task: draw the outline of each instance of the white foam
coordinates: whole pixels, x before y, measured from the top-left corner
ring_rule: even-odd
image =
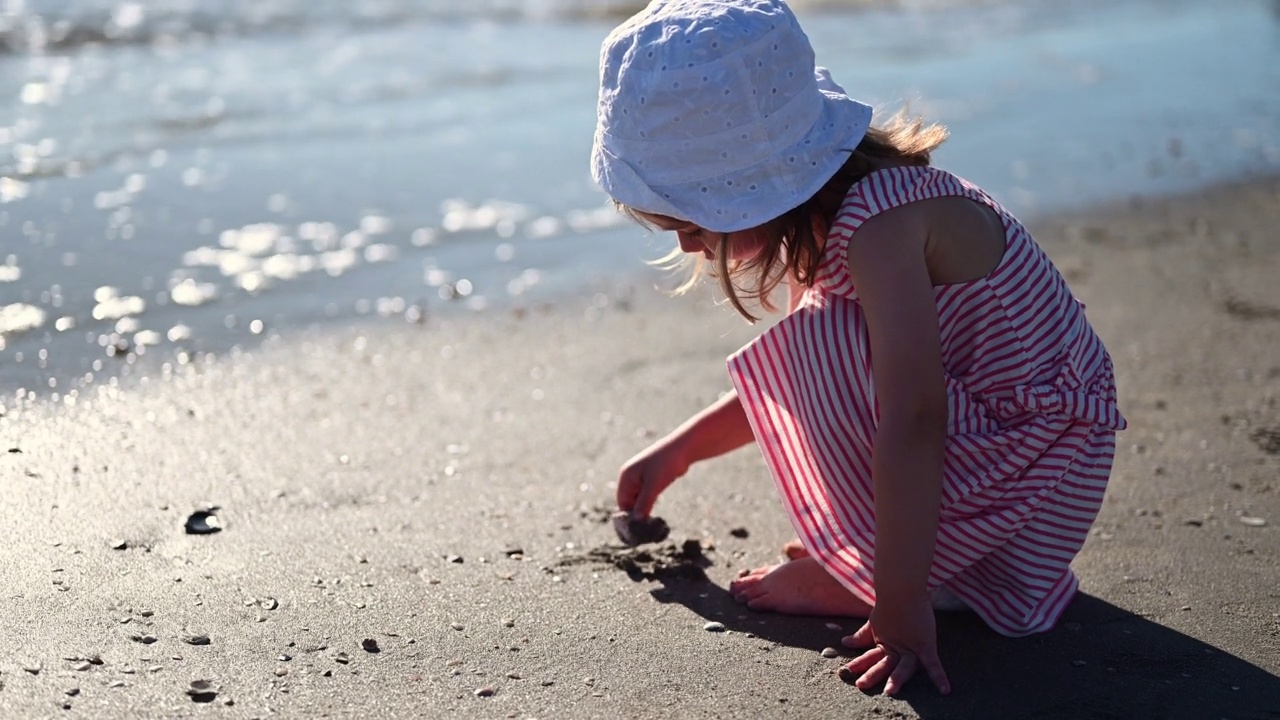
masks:
[[[15,334],[32,330],[39,327],[44,323],[46,316],[45,311],[38,307],[24,303],[15,303],[8,305],[0,306],[0,335]],[[0,338],[0,345],[2,345],[2,338]]]

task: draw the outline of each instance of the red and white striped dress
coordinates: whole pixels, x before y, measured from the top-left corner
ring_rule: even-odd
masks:
[[[873,577],[875,526],[871,461],[878,416],[866,322],[846,265],[849,239],[867,219],[890,208],[926,198],[960,195],[994,208],[1006,227],[1007,249],[998,266],[985,279],[935,288],[949,411],[939,529],[929,583],[936,597],[958,598],[1001,634],[1017,637],[1050,629],[1079,586],[1069,564],[1081,547],[1101,505],[1115,450],[1115,433],[1126,426],[1118,407],[1111,359],[1060,274],[1022,225],[982,190],[944,171],[923,166],[875,171],[851,188],[827,241],[817,279],[790,314],[728,360],[729,371],[794,527],[809,553],[865,603],[875,604]]]

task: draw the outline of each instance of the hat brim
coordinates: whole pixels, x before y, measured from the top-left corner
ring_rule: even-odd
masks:
[[[823,88],[822,110],[811,129],[802,140],[772,156],[770,160],[722,177],[705,178],[695,182],[651,187],[628,161],[611,153],[598,135],[592,153],[592,172],[594,180],[616,201],[633,209],[686,221],[713,232],[734,232],[760,226],[799,206],[815,195],[846,161],[870,127],[873,111],[871,107],[837,91]]]

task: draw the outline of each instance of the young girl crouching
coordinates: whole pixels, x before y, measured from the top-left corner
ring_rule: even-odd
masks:
[[[745,299],[772,311],[770,295],[783,282],[791,289],[787,315],[727,360],[734,390],[625,463],[618,478],[617,505],[635,519],[648,518],[660,494],[695,463],[756,442],[798,536],[785,563],[752,571],[731,584],[732,595],[755,610],[868,618],[846,645],[870,648],[841,670],[863,690],[883,683],[892,695],[920,668],[944,694],[951,690],[937,653],[934,609],[969,609],[999,633],[1017,637],[1050,629],[1079,586],[1070,566],[1100,508],[1114,455],[1116,431],[1123,429],[1110,357],[1062,277],[1022,224],[981,189],[930,164],[930,154],[946,137],[945,128],[899,118],[876,129],[870,107],[849,97],[814,60],[812,46],[782,0],[658,0],[611,32],[602,49],[598,121],[592,156],[593,177],[625,212],[647,226],[676,233],[680,249],[698,264],[690,282],[710,263],[731,305],[752,322]]]

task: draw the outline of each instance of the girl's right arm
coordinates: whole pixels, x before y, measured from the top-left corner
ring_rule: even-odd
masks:
[[[660,494],[697,462],[727,453],[752,441],[754,436],[736,391],[732,391],[626,462],[620,471],[616,496],[619,509],[629,512],[636,518],[648,517]]]

